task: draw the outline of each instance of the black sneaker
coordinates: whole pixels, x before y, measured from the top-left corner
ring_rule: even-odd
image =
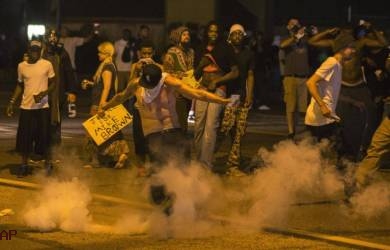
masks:
[[[30,174],[31,172],[31,171],[28,165],[24,165],[24,164],[20,166],[19,165],[17,172],[17,178],[22,178]]]
[[[296,139],[295,138],[295,133],[290,133],[287,135],[287,139],[292,140]]]

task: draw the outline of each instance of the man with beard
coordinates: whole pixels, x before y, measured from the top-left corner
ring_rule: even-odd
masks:
[[[163,66],[164,71],[171,74],[180,79],[184,77],[188,71],[192,70],[194,65],[194,50],[189,47],[191,39],[190,34],[188,28],[184,26],[180,26],[171,32],[170,39],[174,45],[174,46],[169,49],[164,57]],[[191,107],[191,101],[178,93],[176,100],[176,110],[178,114],[179,124],[185,134],[188,128],[188,122],[187,118]]]
[[[50,109],[50,115],[51,121],[50,125],[51,137],[51,147],[61,144],[61,127],[62,115],[61,113],[68,103],[76,103],[76,97],[77,87],[75,77],[69,56],[63,47],[63,45],[58,42],[59,40],[58,34],[56,30],[50,29],[46,35],[45,39],[46,39],[44,48],[41,56],[52,63],[56,75],[54,89],[49,95]]]

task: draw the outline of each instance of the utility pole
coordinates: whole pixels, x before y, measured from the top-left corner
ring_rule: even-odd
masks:
[[[56,28],[59,32],[61,25],[61,0],[55,0],[56,8]]]

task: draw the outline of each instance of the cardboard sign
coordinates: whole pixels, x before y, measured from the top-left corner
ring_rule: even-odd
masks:
[[[88,133],[90,135],[97,145],[100,145],[106,141],[115,134],[128,125],[132,122],[132,117],[123,105],[119,105],[105,111],[104,117],[99,117],[96,115],[92,117],[83,123],[84,127]]]

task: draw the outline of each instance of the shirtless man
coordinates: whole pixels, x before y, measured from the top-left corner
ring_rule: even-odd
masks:
[[[166,73],[162,73],[161,68],[154,64],[146,64],[142,69],[142,76],[136,78],[130,82],[125,90],[115,96],[107,103],[100,108],[100,115],[106,110],[123,102],[135,94],[137,100],[135,105],[139,111],[141,119],[143,131],[147,141],[151,160],[155,163],[154,170],[174,159],[178,160],[179,165],[183,165],[190,159],[190,143],[182,132],[176,110],[176,92],[190,98],[222,104],[228,104],[230,100],[216,95],[205,90],[192,88],[185,84],[180,80]],[[156,204],[167,204],[171,198],[166,193],[164,185],[159,184],[151,187],[150,192],[152,199]],[[163,209],[168,216],[171,212],[171,206],[168,206]]]
[[[368,88],[366,82],[362,69],[362,65],[361,61],[363,48],[380,48],[386,46],[387,42],[381,33],[372,28],[370,23],[364,21],[355,31],[355,37],[356,41],[355,46],[356,51],[352,59],[343,63],[342,80],[339,102],[337,112],[340,116],[343,128],[343,148],[341,153],[347,156],[350,156],[352,160],[359,160],[360,154],[364,152],[368,146],[375,129],[373,124],[375,120],[375,106]],[[352,30],[345,29],[333,28],[317,34],[309,39],[309,44],[316,47],[333,47],[333,36],[340,32],[352,33]],[[371,32],[371,36],[366,36],[367,32]]]

